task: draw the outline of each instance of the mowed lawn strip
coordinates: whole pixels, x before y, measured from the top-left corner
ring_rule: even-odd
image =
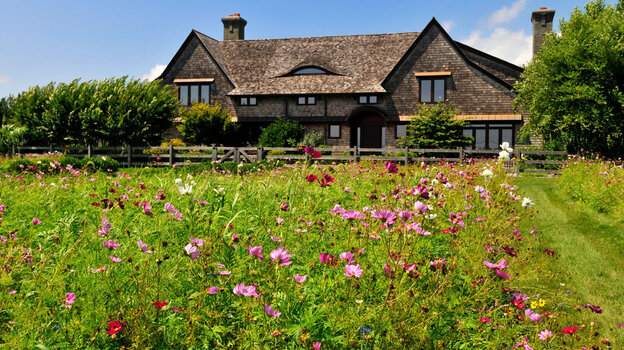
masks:
[[[553,249],[559,257],[551,263],[551,270],[555,276],[553,282],[565,283],[564,288],[577,296],[578,305],[590,304],[600,306],[604,312],[600,315],[594,318],[603,324],[602,335],[615,342],[615,346],[624,346],[624,328],[617,327],[615,323],[624,323],[624,224],[607,215],[598,213],[571,198],[558,187],[558,179],[548,178],[524,177],[516,180],[520,193],[532,199],[536,204],[536,222],[545,248]]]

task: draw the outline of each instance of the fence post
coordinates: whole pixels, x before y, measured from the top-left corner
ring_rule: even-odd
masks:
[[[174,162],[174,146],[170,144],[169,147],[169,165],[172,166],[173,166]]]
[[[462,163],[464,162],[464,151],[463,147],[459,147],[458,149],[459,153],[459,162]]]
[[[52,143],[49,147],[49,153],[52,153],[53,151],[53,147]]]
[[[261,147],[257,147],[257,156],[256,158],[258,162],[261,162],[263,159],[263,147],[259,146]]]
[[[211,156],[212,154],[212,160],[213,162],[217,162],[218,160],[217,148],[215,144],[213,144],[212,147],[212,151]]]
[[[520,172],[521,158],[521,151],[519,147],[516,147],[515,151],[516,155],[515,160],[515,173],[516,177],[518,177]]]
[[[405,149],[404,160],[404,164],[407,165],[409,164],[409,147],[406,146]]]
[[[87,144],[87,157],[90,158],[91,158],[92,150],[90,143],[88,146]]]
[[[359,148],[357,145],[355,146],[354,155],[355,161],[358,162],[360,161],[360,157]]]
[[[234,162],[239,163],[240,163],[240,154],[239,149],[238,147],[234,147]]]
[[[11,157],[14,157],[16,152],[15,151],[15,145],[13,145],[15,144],[11,145]]]
[[[127,148],[127,164],[128,168],[130,168],[132,163],[132,147],[129,143],[126,148]]]

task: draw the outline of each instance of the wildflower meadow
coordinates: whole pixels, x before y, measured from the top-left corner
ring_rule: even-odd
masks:
[[[520,194],[498,160],[402,166],[394,163],[302,164],[229,170],[193,168],[138,168],[113,171],[57,166],[54,159],[49,167],[5,167],[0,184],[0,347],[11,349],[151,349],[171,348],[208,349],[216,348],[327,349],[542,349],[610,347],[601,340],[600,322],[592,322],[601,309],[598,305],[575,306],[565,291],[543,287],[542,281],[551,277],[546,271],[555,254],[541,245],[539,224],[531,219],[539,205]]]

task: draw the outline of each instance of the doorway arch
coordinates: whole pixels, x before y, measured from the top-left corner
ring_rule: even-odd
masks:
[[[371,107],[360,107],[352,112],[348,119],[350,127],[350,141],[351,147],[356,146],[360,148],[384,148],[386,145],[385,135],[386,133],[387,119],[384,113],[377,108]]]

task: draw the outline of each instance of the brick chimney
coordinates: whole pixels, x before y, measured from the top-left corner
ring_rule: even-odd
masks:
[[[244,40],[244,29],[247,23],[247,21],[242,18],[239,13],[235,13],[232,15],[230,15],[221,19],[223,23],[224,27],[224,35],[223,40]]]
[[[533,24],[533,57],[535,56],[541,47],[545,40],[546,34],[552,32],[553,19],[556,10],[544,8],[540,8],[539,10],[532,12],[531,20]]]

